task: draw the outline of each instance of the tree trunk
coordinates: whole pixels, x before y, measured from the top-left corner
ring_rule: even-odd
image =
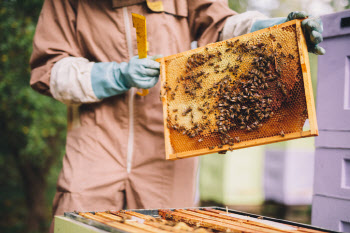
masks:
[[[25,192],[26,204],[28,212],[27,213],[26,225],[27,227],[26,232],[30,233],[35,232],[47,232],[49,227],[45,224],[50,220],[50,215],[47,211],[47,205],[45,197],[47,182],[46,180],[47,172],[43,172],[44,168],[39,168],[29,163],[25,163],[27,164],[22,164],[19,168],[22,179]]]
[[[49,223],[52,217],[50,212],[48,210],[46,199],[47,177],[52,166],[56,162],[58,157],[54,154],[46,158],[44,164],[37,164],[33,161],[22,159],[19,155],[16,146],[12,151],[17,165],[18,171],[22,179],[23,188],[26,201],[27,210],[26,217],[26,233],[41,233],[48,232],[49,228]],[[53,149],[54,152],[59,151],[58,146],[54,137],[52,137],[47,139],[47,146]]]

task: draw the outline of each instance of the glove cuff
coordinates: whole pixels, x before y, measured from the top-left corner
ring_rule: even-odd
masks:
[[[121,63],[119,64],[115,62],[100,62],[94,64],[91,71],[91,81],[93,90],[96,96],[100,99],[106,98],[112,96],[121,94],[129,90],[130,88],[125,81],[125,79],[122,74],[121,70],[125,64]]]
[[[51,70],[50,81],[50,90],[54,98],[68,105],[73,105],[77,104],[97,102],[100,101],[95,94],[92,88],[92,85],[90,80],[91,72],[94,63],[90,62],[86,59],[81,57],[65,57],[55,63]]]

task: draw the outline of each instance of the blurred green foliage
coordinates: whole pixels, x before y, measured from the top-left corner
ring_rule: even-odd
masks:
[[[248,4],[248,0],[228,0],[228,4],[231,9],[239,13],[245,12],[247,10]]]
[[[29,61],[32,49],[32,40],[35,30],[36,23],[42,6],[43,0],[22,1],[0,1],[0,116],[0,228],[0,232],[43,232],[47,230],[51,217],[50,209],[55,187],[56,180],[60,165],[61,158],[64,153],[64,145],[66,125],[66,113],[65,106],[49,97],[43,96],[33,91],[29,85],[30,73]]]

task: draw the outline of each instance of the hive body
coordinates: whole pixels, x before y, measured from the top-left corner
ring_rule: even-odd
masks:
[[[78,221],[103,230],[105,232],[149,232],[160,233],[173,232],[184,233],[188,232],[199,233],[228,232],[251,233],[255,232],[268,233],[313,233],[330,232],[330,231],[296,223],[249,214],[221,208],[215,207],[211,208],[192,208],[176,209],[128,210],[97,212],[65,213],[65,216]]]
[[[161,65],[161,80],[162,84],[161,97],[163,104],[166,151],[167,159],[177,159],[259,145],[303,137],[318,135],[309,68],[307,49],[300,25],[300,21],[296,20],[259,31],[160,59]],[[310,123],[310,130],[302,131],[307,118]]]

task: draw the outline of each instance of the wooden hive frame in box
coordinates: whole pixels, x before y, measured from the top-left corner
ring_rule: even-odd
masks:
[[[231,232],[250,233],[254,232],[269,233],[311,233],[334,232],[311,226],[267,217],[250,214],[218,207],[197,207],[195,208],[167,209],[148,209],[128,210],[97,212],[73,212],[75,213],[66,212],[65,215],[69,220],[69,224],[77,222],[86,224],[93,228],[101,229],[105,232],[133,232],[131,233],[148,232],[159,233],[176,232],[180,233],[195,232],[208,233],[220,231],[221,232]],[[54,229],[62,229],[62,217],[56,215],[57,224]],[[64,229],[75,233],[77,229],[69,228],[68,223]]]
[[[166,159],[171,160],[248,147],[318,135],[318,131],[312,87],[307,46],[301,27],[301,20],[295,20],[258,31],[174,55],[158,59],[161,64],[161,82],[162,86],[161,95],[163,106],[165,137]],[[303,130],[306,119],[309,120],[310,130]]]

